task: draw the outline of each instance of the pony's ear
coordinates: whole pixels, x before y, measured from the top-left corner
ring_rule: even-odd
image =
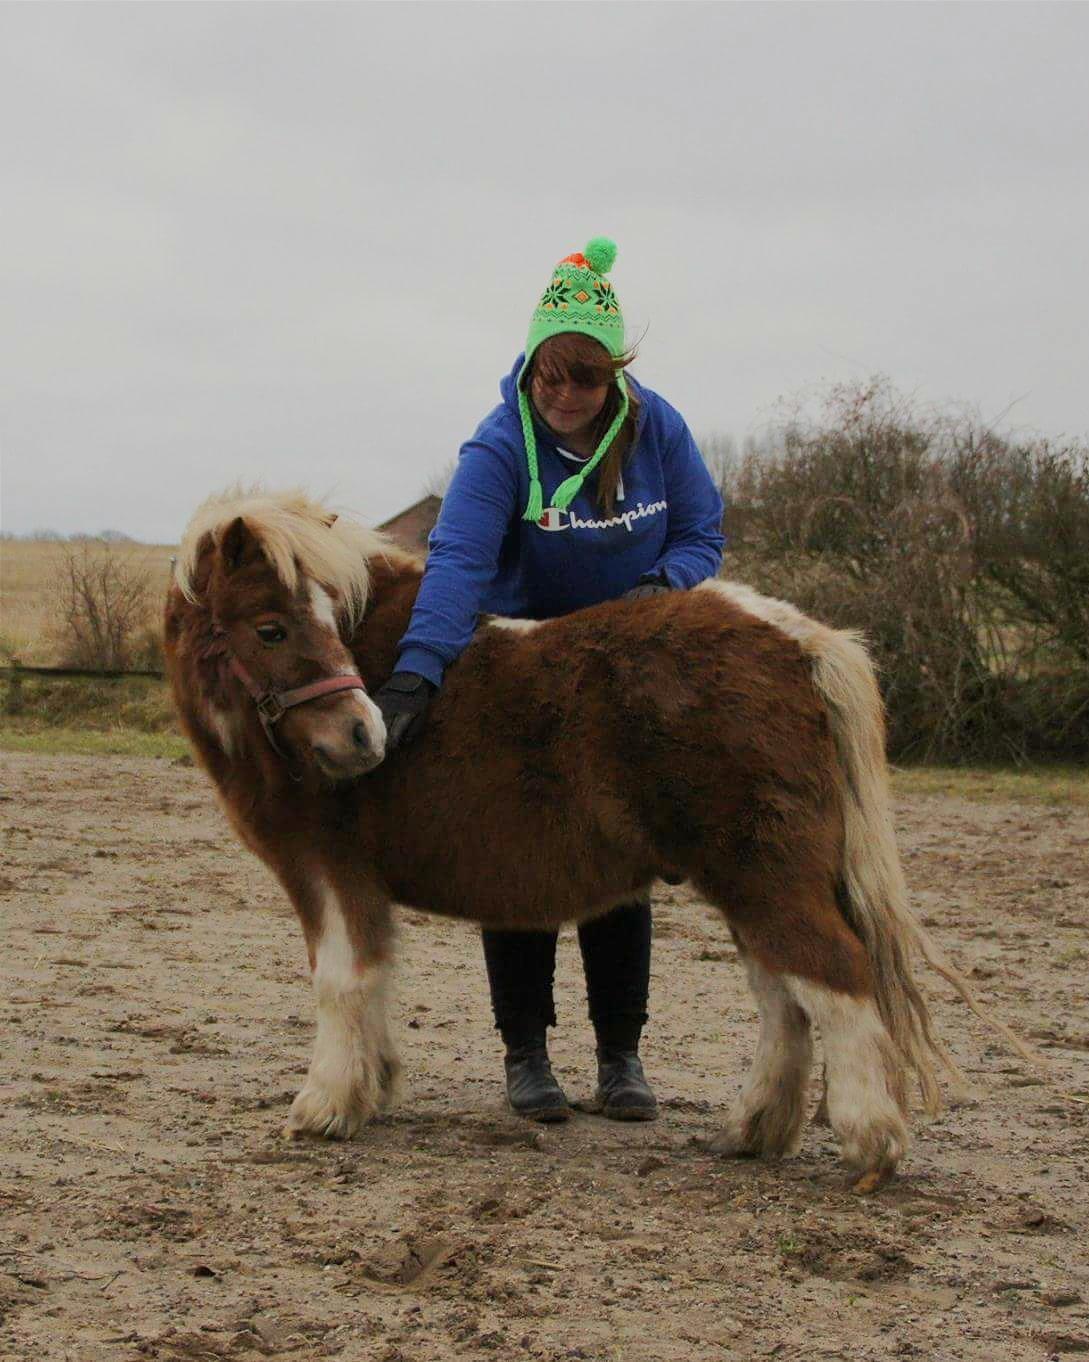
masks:
[[[224,532],[220,542],[220,550],[223,563],[228,572],[234,572],[246,562],[254,560],[261,552],[259,544],[242,517],[236,517]]]
[[[323,522],[327,528],[331,528],[336,522],[338,518],[338,513],[332,512],[326,515]]]

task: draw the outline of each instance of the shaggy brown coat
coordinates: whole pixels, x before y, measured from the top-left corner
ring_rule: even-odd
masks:
[[[599,914],[647,889],[658,876],[686,877],[727,916],[765,1022],[756,1062],[717,1146],[724,1152],[778,1154],[797,1148],[803,1117],[812,1020],[823,1031],[830,1119],[866,1190],[888,1177],[905,1150],[906,1082],[914,1072],[929,1107],[939,1100],[933,1063],[952,1063],[935,1039],[908,961],[913,946],[965,990],[908,910],[889,817],[881,708],[871,669],[859,642],[732,583],[606,604],[543,623],[487,622],[447,676],[416,742],[383,761],[380,716],[358,691],[322,698],[285,714],[276,730],[289,760],[275,754],[229,664],[233,656],[272,690],[356,669],[370,690],[390,677],[415,598],[422,567],[378,537],[300,497],[232,496],[208,502],[193,520],[165,614],[168,668],[180,719],[242,839],[277,873],[301,918],[319,997],[319,1037],[308,1083],[293,1108],[292,1129],[349,1134],[388,1098],[396,1065],[375,983],[391,952],[390,905],[397,903],[499,927],[551,928]]]

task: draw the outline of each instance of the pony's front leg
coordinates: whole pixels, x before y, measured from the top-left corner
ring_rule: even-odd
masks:
[[[329,888],[319,898],[317,919],[307,933],[317,1010],[317,1034],[307,1078],[291,1107],[286,1132],[294,1137],[310,1134],[350,1140],[363,1124],[392,1104],[397,1094],[400,1065],[388,1028],[387,1007],[392,961],[392,931],[389,904],[377,895],[345,901]]]

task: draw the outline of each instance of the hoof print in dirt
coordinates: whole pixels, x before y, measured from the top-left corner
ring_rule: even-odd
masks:
[[[429,1237],[410,1237],[388,1245],[359,1268],[359,1274],[374,1289],[396,1292],[419,1289],[430,1283],[443,1267],[457,1256],[462,1246],[451,1240],[433,1236]]]

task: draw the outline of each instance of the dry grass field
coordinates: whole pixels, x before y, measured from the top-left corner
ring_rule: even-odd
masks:
[[[0,661],[15,656],[26,665],[51,665],[60,663],[60,643],[55,615],[57,575],[69,550],[81,548],[80,544],[38,540],[5,540],[0,543]],[[177,551],[173,546],[135,543],[117,543],[102,547],[123,562],[148,576],[153,616],[159,615],[159,604],[168,586],[171,556]]]

